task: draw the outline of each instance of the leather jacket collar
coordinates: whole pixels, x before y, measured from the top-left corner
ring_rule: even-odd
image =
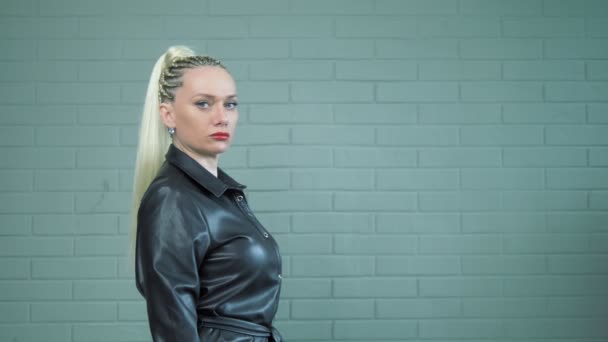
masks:
[[[212,193],[217,197],[220,197],[226,190],[231,189],[242,190],[246,188],[246,186],[237,182],[227,174],[220,168],[218,166],[218,177],[216,177],[210,172],[185,153],[172,144],[171,144],[165,156],[167,161],[168,162],[178,168],[203,187]]]

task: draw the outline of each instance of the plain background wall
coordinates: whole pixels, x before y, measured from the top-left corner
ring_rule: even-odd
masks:
[[[145,87],[154,61],[171,44],[186,44],[225,60],[237,79],[242,106],[240,124],[232,150],[221,159],[221,166],[248,187],[251,204],[281,245],[285,266],[282,299],[276,323],[288,341],[583,342],[608,340],[608,1],[594,0],[175,0],[171,1],[117,0],[2,0],[0,8],[0,322],[0,341],[150,341],[144,305],[125,261],[134,152]]]

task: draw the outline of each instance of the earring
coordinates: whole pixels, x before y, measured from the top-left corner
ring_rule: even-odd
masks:
[[[175,128],[171,127],[172,128],[168,128],[168,132],[171,137],[173,137],[173,136],[175,132]]]

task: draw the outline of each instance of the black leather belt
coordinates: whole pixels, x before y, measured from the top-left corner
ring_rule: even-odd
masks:
[[[273,327],[270,328],[266,326],[252,322],[228,317],[215,317],[207,316],[201,318],[203,326],[211,327],[255,336],[264,337],[269,337],[269,341],[282,342],[282,338],[278,330]]]

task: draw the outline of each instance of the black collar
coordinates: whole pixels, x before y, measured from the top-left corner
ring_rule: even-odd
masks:
[[[246,186],[237,182],[227,174],[220,168],[218,166],[218,177],[215,176],[188,155],[171,144],[165,156],[167,161],[184,172],[192,179],[215,195],[216,197],[220,197],[227,189],[233,189],[242,190],[246,188]]]

